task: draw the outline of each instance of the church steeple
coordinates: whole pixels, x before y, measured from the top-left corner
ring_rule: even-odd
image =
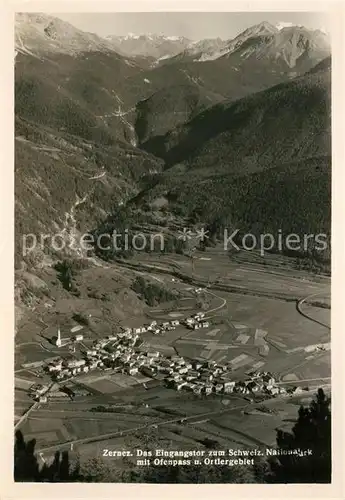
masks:
[[[59,347],[61,347],[62,343],[61,340],[61,336],[60,327],[58,327],[57,337],[56,344]]]

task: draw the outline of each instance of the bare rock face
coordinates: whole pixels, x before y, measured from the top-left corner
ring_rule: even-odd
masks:
[[[309,30],[302,26],[286,26],[279,29],[266,21],[245,30],[233,39],[225,41],[217,39],[192,44],[182,53],[177,57],[180,61],[189,60],[201,62],[215,60],[222,58],[227,60],[238,69],[251,64],[265,64],[268,70],[275,71],[285,71],[294,70],[295,74],[305,72],[330,54],[330,45],[327,35],[319,30]]]
[[[45,28],[44,29],[44,33],[50,38],[54,40],[56,40],[58,37],[58,33],[53,22],[52,22]]]
[[[57,18],[45,14],[27,13],[17,13],[16,18],[15,41],[17,52],[39,56],[51,53],[57,53],[75,55],[83,52],[98,51],[105,51],[116,52],[115,47],[108,41],[94,34],[81,31],[70,24]]]

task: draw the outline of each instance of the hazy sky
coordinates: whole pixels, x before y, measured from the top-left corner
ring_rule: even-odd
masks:
[[[195,39],[220,37],[224,39],[231,38],[248,27],[266,20],[273,24],[284,22],[301,25],[314,29],[328,29],[328,20],[325,13],[287,12],[289,13],[279,12],[228,12],[224,13],[218,12],[211,13],[195,12],[186,13],[150,12],[142,13],[78,13],[52,14],[72,24],[77,28],[104,36],[112,34],[119,35],[125,35],[130,32],[135,34],[148,33],[162,33],[166,35],[177,35]]]

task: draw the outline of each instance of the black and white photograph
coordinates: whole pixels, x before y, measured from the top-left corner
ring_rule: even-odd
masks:
[[[290,484],[332,483],[331,327],[331,199],[332,169],[331,112],[332,32],[328,13],[316,11],[156,12],[16,12],[14,27],[14,202],[14,299],[15,303],[13,473],[15,483]]]

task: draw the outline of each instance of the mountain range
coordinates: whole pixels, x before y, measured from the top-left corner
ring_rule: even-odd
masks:
[[[155,137],[141,146],[150,153],[165,160],[165,169],[153,177],[151,186],[132,201],[138,206],[145,204],[146,210],[155,207],[158,199],[164,206],[164,210],[215,227],[223,226],[240,228],[255,234],[266,232],[273,234],[280,229],[288,233],[307,234],[328,233],[330,228],[331,146],[330,58],[305,75],[236,101],[224,101],[198,114],[188,122],[159,137]]]
[[[163,200],[164,209],[159,216],[185,217],[212,225],[226,219],[251,229],[284,227],[294,229],[327,230],[330,218],[330,45],[324,32],[297,26],[274,26],[266,22],[250,27],[232,40],[210,39],[192,41],[182,37],[156,35],[100,36],[84,32],[59,19],[41,14],[23,14],[16,17],[15,98],[16,128],[16,226],[18,263],[22,261],[19,249],[20,234],[59,230],[66,234],[98,228],[121,206],[144,217],[157,211],[157,200]],[[303,212],[297,212],[303,192]]]
[[[44,14],[24,13],[17,13],[16,18],[15,38],[17,51],[27,53],[43,53],[55,52],[77,54],[82,52],[103,51],[117,52],[124,56],[153,58],[155,65],[176,57],[181,60],[190,59],[201,62],[208,60],[214,60],[225,56],[229,56],[240,49],[240,56],[246,58],[256,56],[282,59],[289,67],[293,68],[300,57],[323,58],[330,52],[330,44],[327,35],[320,30],[309,30],[302,26],[296,26],[281,24],[273,25],[265,21],[248,28],[233,39],[223,40],[219,38],[198,40],[194,41],[182,36],[169,36],[162,34],[137,34],[130,33],[124,36],[112,35],[101,37],[95,34],[83,32],[70,24],[58,18]]]
[[[111,42],[118,52],[126,56],[139,56],[150,57],[161,60],[175,55],[181,52],[191,44],[191,40],[185,37],[160,35],[154,34],[146,34],[136,35],[131,33],[125,36],[111,35],[105,38]]]
[[[81,31],[70,24],[56,17],[44,14],[37,13],[17,13],[15,18],[16,22],[15,27],[15,45],[16,51],[37,56],[48,53],[77,54],[82,52],[103,51],[114,51],[114,47],[105,39],[94,34]]]

